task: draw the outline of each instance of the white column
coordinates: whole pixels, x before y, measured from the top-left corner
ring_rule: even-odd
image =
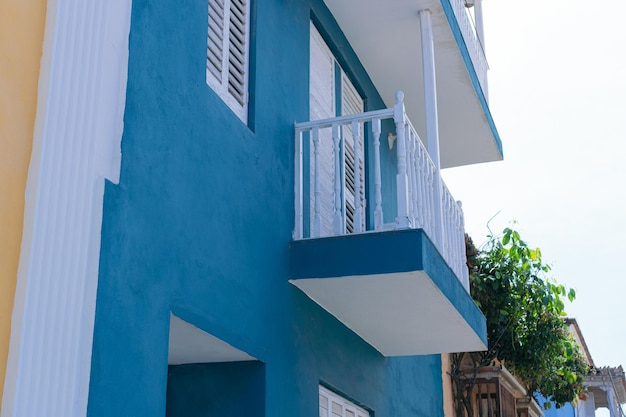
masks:
[[[433,180],[434,194],[434,221],[435,219],[434,230],[435,236],[432,236],[441,251],[446,249],[441,247],[443,240],[443,232],[441,192],[440,163],[438,122],[437,100],[435,67],[434,44],[430,11],[428,9],[419,11],[421,32],[422,58],[423,62],[425,111],[426,129],[426,148],[435,166],[434,181]]]
[[[117,183],[119,179],[120,146],[126,89],[131,0],[88,1],[84,0],[57,0],[48,2],[33,147],[27,184],[24,226],[2,408],[2,417],[62,416],[66,417],[85,416],[87,406],[99,261],[104,178]]]

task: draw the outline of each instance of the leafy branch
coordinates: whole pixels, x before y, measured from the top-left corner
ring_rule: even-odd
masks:
[[[530,393],[540,393],[543,397],[555,402],[557,408],[569,402],[576,403],[578,397],[584,392],[583,379],[587,372],[587,366],[579,347],[569,332],[565,320],[565,300],[573,301],[576,295],[574,289],[569,289],[547,276],[551,268],[542,262],[541,249],[529,247],[515,230],[506,227],[501,236],[492,236],[481,250],[476,250],[469,238],[468,251],[468,264],[470,268],[471,294],[487,320],[488,351],[472,355],[472,366],[476,368],[497,363],[505,363]],[[472,416],[469,397],[474,384],[466,372],[460,372],[461,361],[467,358],[466,354],[452,355],[452,376],[457,404],[457,416]]]

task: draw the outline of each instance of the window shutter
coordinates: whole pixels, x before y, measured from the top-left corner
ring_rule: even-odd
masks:
[[[310,117],[312,121],[336,116],[335,93],[335,58],[314,25],[310,23]],[[320,139],[319,157],[320,167],[320,186],[321,236],[328,236],[333,234],[333,215],[335,207],[334,196],[334,149],[331,129],[321,129],[319,133]],[[314,213],[315,197],[311,192],[310,199],[310,213]],[[314,150],[312,145],[310,151],[311,173],[313,173]],[[310,176],[310,189],[314,191],[314,175]],[[314,215],[310,215],[310,229],[313,230]]]
[[[355,231],[354,219],[357,210],[361,211],[362,224],[360,230],[365,230],[364,224],[365,218],[364,213],[365,197],[364,158],[364,143],[363,136],[364,132],[360,132],[359,141],[359,156],[355,155],[351,127],[344,127],[342,133],[343,137],[345,170],[344,175],[344,194],[346,209],[346,217],[345,221],[347,234]],[[341,103],[341,114],[346,115],[362,113],[364,110],[364,103],[353,84],[342,70]],[[359,159],[359,165],[360,183],[357,188],[354,182],[355,160],[357,156]],[[354,199],[358,189],[360,207],[355,207]]]
[[[207,82],[242,120],[246,121],[247,106],[249,43],[249,0],[209,0],[208,7],[207,70]]]
[[[321,392],[320,391],[319,398],[319,417],[330,417],[329,414],[329,400],[327,395],[325,395]]]
[[[209,11],[208,16],[209,20],[208,29],[207,58],[207,69],[215,78],[221,84],[223,69],[223,57],[225,45],[224,30],[224,14],[225,16],[224,0],[209,0]]]
[[[246,101],[247,81],[247,68],[248,64],[247,60],[248,50],[248,7],[246,0],[231,0],[229,34],[228,81],[228,91],[237,102],[243,107]]]
[[[334,55],[314,25],[310,22],[310,119],[315,120],[334,117],[338,114],[347,115],[362,113],[364,109],[364,102],[347,75],[337,63]],[[365,229],[365,203],[364,150],[363,131],[359,138],[359,163],[360,183],[357,187],[354,183],[355,157],[351,127],[347,126],[342,128],[342,146],[340,158],[343,158],[341,180],[343,184],[342,197],[344,201],[344,232],[349,233]],[[319,151],[320,167],[320,190],[321,236],[333,235],[334,192],[334,150],[331,129],[321,129],[320,134],[320,147]],[[362,224],[360,228],[355,227],[354,221],[357,210],[361,213]],[[311,192],[310,203],[310,213],[314,213],[315,196]],[[358,188],[359,204],[356,208],[354,201]],[[314,177],[311,175],[310,190],[314,190]],[[339,97],[339,108],[337,113],[335,101]],[[314,219],[311,215],[310,223],[312,228]],[[313,148],[309,157],[313,161]],[[336,81],[340,81],[340,85],[336,85]]]
[[[319,385],[319,417],[371,417],[368,411],[360,407],[337,394]]]

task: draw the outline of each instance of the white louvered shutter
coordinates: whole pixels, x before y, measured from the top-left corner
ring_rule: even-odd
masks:
[[[361,211],[361,225],[360,230],[365,230],[365,189],[364,166],[364,142],[363,137],[364,133],[362,128],[358,139],[359,149],[358,155],[355,154],[351,127],[344,127],[342,133],[343,140],[344,164],[344,197],[346,210],[345,217],[345,226],[347,234],[355,231],[354,217],[357,210]],[[346,115],[362,113],[364,110],[364,102],[354,86],[345,73],[342,72],[342,95],[341,99],[342,109],[341,114]],[[359,184],[355,185],[354,178],[356,157],[359,157],[359,171],[360,177]],[[358,205],[355,207],[355,195],[358,191]]]
[[[315,120],[334,117],[338,114],[343,115],[357,114],[364,111],[364,102],[346,73],[337,65],[335,57],[313,24],[311,22],[310,59],[310,119]],[[363,131],[359,138],[359,162],[360,184],[355,187],[354,180],[355,157],[351,128],[345,126],[342,130],[342,156],[343,160],[341,176],[343,185],[344,212],[344,233],[352,233],[357,229],[354,225],[355,213],[357,209],[361,211],[361,230],[365,230],[365,201],[364,150]],[[321,236],[333,235],[334,193],[334,147],[331,129],[320,130],[320,180]],[[314,189],[313,164],[313,149],[311,149],[310,157],[311,163],[311,171],[310,190]],[[310,205],[311,221],[311,231],[313,226],[314,204],[314,195],[311,191]],[[340,91],[341,108],[338,113],[335,108],[336,91]],[[340,71],[340,89],[336,85],[336,69]],[[354,196],[358,188],[359,204],[356,208]]]
[[[319,417],[370,417],[369,412],[335,393],[319,385]]]
[[[207,66],[206,72],[207,82],[242,120],[247,121],[249,50],[249,31],[250,23],[249,0],[209,0],[208,9]]]
[[[310,54],[310,120],[317,120],[336,116],[335,103],[335,61],[332,53],[315,27],[311,23]],[[319,131],[320,145],[319,151],[320,171],[320,186],[321,236],[328,236],[333,234],[334,197],[334,149],[331,129],[324,129]],[[310,158],[310,191],[310,219],[311,230],[313,230],[315,199],[314,192],[314,149],[311,141]]]

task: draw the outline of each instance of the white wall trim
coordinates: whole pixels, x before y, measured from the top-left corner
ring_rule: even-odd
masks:
[[[2,409],[2,416],[85,416],[87,406],[99,261],[104,179],[118,183],[121,157],[120,151],[128,65],[128,41],[132,0],[48,0],[46,25],[40,75],[38,104],[26,195],[25,219]]]

